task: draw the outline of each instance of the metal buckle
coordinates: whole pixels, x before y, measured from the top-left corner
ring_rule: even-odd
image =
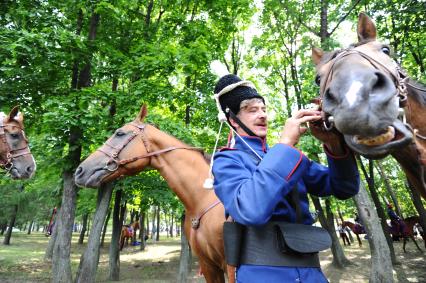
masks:
[[[116,171],[119,167],[119,163],[118,161],[114,159],[109,159],[111,160],[108,160],[106,164],[103,168],[104,169],[109,171],[112,172]]]
[[[198,229],[200,225],[200,219],[196,218],[191,218],[191,227],[194,229]]]

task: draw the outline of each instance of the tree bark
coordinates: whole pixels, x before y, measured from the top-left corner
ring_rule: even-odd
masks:
[[[72,277],[70,255],[73,222],[74,221],[77,191],[78,189],[74,182],[73,171],[66,170],[63,174],[64,187],[63,189],[62,204],[59,217],[61,219],[55,229],[57,230],[57,237],[53,249],[52,282],[72,282]]]
[[[158,242],[160,238],[160,208],[161,207],[157,206],[156,217],[156,241]]]
[[[146,244],[145,236],[146,234],[145,218],[146,212],[144,211],[142,211],[140,215],[140,232],[139,236],[141,244],[140,245],[140,249],[141,251],[145,250]]]
[[[88,221],[89,215],[90,214],[86,213],[83,215],[83,219],[82,228],[80,232],[78,243],[78,244],[82,245],[84,241],[85,234],[87,230]]]
[[[101,186],[98,190],[98,196],[97,205],[93,221],[90,237],[89,236],[87,247],[84,253],[81,257],[79,266],[76,277],[76,282],[80,283],[87,282],[95,282],[98,263],[99,262],[100,248],[100,238],[103,226],[108,209],[112,194],[113,186],[110,182],[106,184]]]
[[[354,198],[359,214],[365,226],[365,228],[369,236],[368,239],[370,245],[371,257],[371,263],[370,278],[369,282],[393,282],[393,273],[391,272],[393,269],[392,262],[390,258],[390,250],[383,232],[381,228],[380,221],[374,206],[369,197],[363,183],[361,181],[359,193]]]
[[[184,283],[188,282],[187,280],[189,273],[191,269],[192,255],[190,246],[186,237],[185,233],[181,233],[181,252],[179,265],[179,269],[177,281],[179,283]],[[183,214],[181,221],[181,230],[183,231],[184,224],[184,220],[185,216]]]
[[[329,197],[325,201],[326,205],[327,223],[327,225],[329,228],[328,232],[330,233],[332,240],[332,244],[331,251],[332,249],[333,258],[332,265],[333,265],[338,268],[343,268],[351,264],[351,263],[346,257],[337,235],[336,232],[334,224],[334,216],[331,210],[331,206]]]
[[[111,209],[108,209],[108,214],[107,214],[103,229],[102,234],[101,243],[101,247],[104,247],[105,236],[106,234],[107,228],[109,221],[111,213]],[[112,192],[111,193],[112,195]]]
[[[402,210],[400,208],[399,203],[393,190],[389,183],[389,181],[385,171],[384,170],[382,164],[380,160],[379,160],[376,162],[378,171],[384,183],[386,189],[390,195],[392,199],[394,205],[396,209],[398,215],[403,218]]]
[[[52,233],[50,236],[50,238],[48,244],[46,248],[44,259],[47,261],[51,261],[53,256],[53,252],[54,248],[58,233],[58,229],[57,228],[60,224],[59,225],[60,219],[60,217],[56,217],[53,228],[52,229]],[[60,213],[61,209],[58,209],[57,214],[55,215],[59,216],[61,212]],[[46,232],[47,234],[47,230],[46,228]]]
[[[120,207],[122,192],[121,190],[116,190],[115,195],[115,199],[113,213],[113,224],[111,240],[109,252],[109,279],[113,281],[119,281],[120,264],[119,243],[121,230],[120,215]]]
[[[8,228],[5,236],[3,242],[4,245],[10,245],[10,241],[12,233],[13,228],[15,225],[16,218],[18,211],[18,206],[19,205],[15,204],[13,209]]]
[[[397,264],[398,262],[396,257],[394,251],[393,243],[391,237],[389,232],[388,234],[389,228],[386,219],[387,219],[386,214],[380,202],[379,196],[375,188],[374,176],[373,167],[373,161],[369,159],[369,173],[367,173],[366,169],[360,157],[359,159],[360,166],[363,172],[366,179],[369,190],[377,211],[378,216],[386,239],[389,247],[392,263],[393,264]]]
[[[33,220],[32,220],[29,225],[27,232],[28,236],[29,235],[31,234],[34,222]]]
[[[332,215],[331,208],[326,206],[327,213],[331,220],[326,218],[320,202],[319,198],[311,196],[311,199],[318,213],[319,220],[322,227],[327,230],[330,235],[332,240],[332,244],[331,249],[333,255],[333,259],[332,264],[338,268],[342,268],[350,264],[350,261],[346,257],[344,253],[334,228],[334,221]]]

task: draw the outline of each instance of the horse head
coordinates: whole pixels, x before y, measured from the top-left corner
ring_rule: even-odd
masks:
[[[23,114],[19,112],[19,108],[16,105],[7,116],[2,111],[0,114],[0,168],[6,169],[13,179],[26,179],[32,177],[36,169],[35,161],[30,151],[27,139],[24,132]]]
[[[376,26],[369,17],[361,13],[358,20],[357,33],[359,42],[346,49],[328,53],[324,53],[321,49],[313,48],[312,57],[316,65],[317,75],[316,81],[319,85],[322,103],[321,107],[323,112],[326,127],[334,127],[343,135],[348,146],[356,152],[370,158],[382,158],[397,148],[403,147],[412,141],[413,137],[411,132],[399,118],[401,114],[400,108],[406,97],[404,81],[404,76],[396,62],[391,58],[389,46],[376,40]]]
[[[128,123],[116,130],[114,134],[98,149],[88,157],[80,164],[75,173],[75,181],[77,185],[87,187],[98,188],[102,183],[111,181],[123,176],[133,175],[141,171],[150,164],[149,144],[144,133],[146,125],[144,121],[147,114],[147,107],[144,105],[137,116],[132,122]]]

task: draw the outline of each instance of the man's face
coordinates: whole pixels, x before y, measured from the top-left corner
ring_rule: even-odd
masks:
[[[267,136],[267,118],[266,107],[264,103],[260,100],[256,99],[256,100],[250,102],[244,106],[240,108],[240,110],[237,115],[237,116],[245,126],[246,125],[256,136],[263,138]],[[232,125],[240,135],[248,135],[232,118],[230,120]]]

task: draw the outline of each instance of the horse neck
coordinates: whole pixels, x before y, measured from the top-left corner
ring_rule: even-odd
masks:
[[[217,199],[213,191],[203,189],[204,180],[208,177],[209,170],[209,166],[200,152],[195,150],[185,149],[177,149],[172,151],[158,155],[152,158],[151,166],[158,170],[168,184],[170,188],[174,191],[185,207],[187,213],[196,213],[202,210]],[[154,128],[148,134],[151,152],[174,146],[179,147],[189,147],[189,146],[170,136]]]
[[[408,96],[407,97],[407,102],[406,115],[407,121],[413,128],[418,130],[419,134],[426,137],[426,123],[424,123],[424,118],[426,115],[426,92],[415,88],[408,84],[407,87]],[[424,88],[423,86],[418,88]]]

